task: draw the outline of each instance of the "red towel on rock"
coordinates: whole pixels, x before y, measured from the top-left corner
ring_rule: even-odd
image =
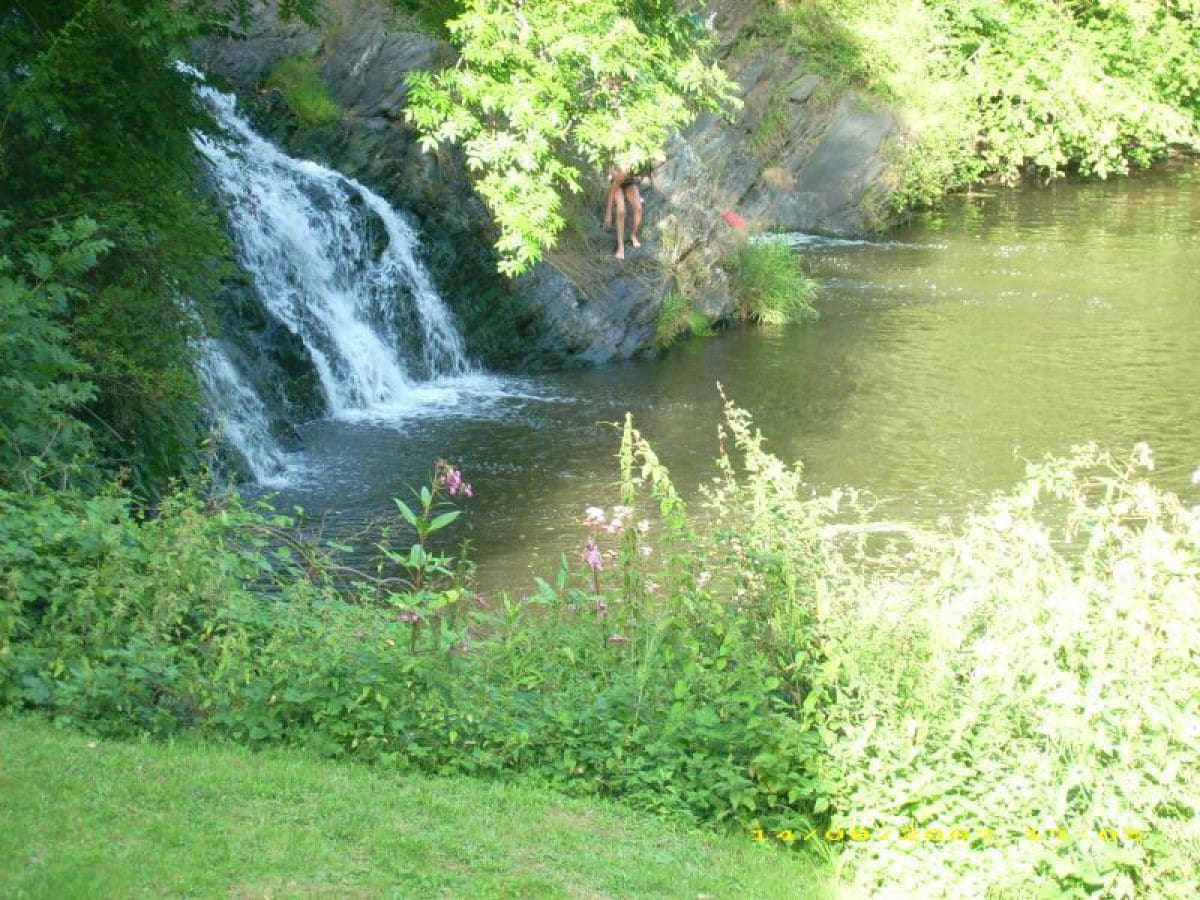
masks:
[[[748,226],[748,222],[736,213],[731,210],[727,210],[721,215],[725,222],[735,229],[740,230],[745,230]]]

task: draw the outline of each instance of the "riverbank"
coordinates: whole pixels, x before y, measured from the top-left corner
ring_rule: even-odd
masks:
[[[1004,205],[963,205],[960,225],[934,214],[927,239],[863,244],[860,259],[815,259],[846,298],[813,328],[739,333],[733,341],[683,346],[661,365],[598,367],[539,383],[476,373],[427,268],[406,207],[329,169],[284,156],[259,128],[291,147],[355,147],[357,165],[424,190],[452,185],[462,160],[417,152],[393,91],[386,112],[351,114],[326,82],[326,47],[276,54],[265,84],[242,90],[256,122],[167,62],[184,40],[225,31],[232,10],[199,2],[212,19],[176,21],[172,0],[72,0],[13,10],[3,26],[19,38],[0,88],[8,120],[0,186],[11,249],[0,270],[0,534],[0,709],[108,740],[208,741],[371,765],[370,794],[401,778],[476,778],[625,803],[642,813],[787,844],[808,839],[837,855],[837,872],[861,898],[1188,898],[1200,896],[1200,607],[1200,569],[1195,192],[1131,179],[1070,215],[1032,211],[1029,228],[1004,233]],[[664,283],[652,239],[642,260],[618,267],[586,229],[575,262],[604,258],[605,270],[548,265],[549,284],[513,283],[514,295],[561,304],[562,318],[523,319],[455,254],[487,248],[487,220],[464,192],[427,195],[467,227],[457,237],[426,228],[431,266],[458,267],[461,319],[476,342],[503,335],[555,366],[623,355],[647,333],[659,288],[691,299],[687,266],[705,274],[707,200],[733,176],[776,177],[763,201],[815,215],[829,211],[767,164],[773,153],[794,154],[812,179],[870,145],[858,127],[806,133],[807,113],[748,143],[740,122],[716,122],[700,148],[676,147],[675,170],[696,176],[670,197],[700,204],[684,225],[697,243]],[[224,323],[256,361],[270,336],[290,335],[264,385],[291,379],[307,396],[284,426],[320,417],[303,458],[278,447],[283,473],[318,481],[329,502],[256,503],[199,476],[201,404],[193,375],[224,259],[241,260],[248,316]],[[212,412],[229,434],[269,435],[274,417],[231,349],[211,356]],[[566,542],[523,592],[480,596],[470,524],[525,560],[546,535]],[[741,48],[747,116],[834,100],[807,81],[781,100],[771,90],[797,57],[751,43]],[[307,32],[346,47],[344,84],[371,70],[395,89],[397,69],[372,69],[392,43],[310,18]],[[925,497],[976,492],[930,520],[882,514],[874,495],[906,488]],[[58,805],[36,825],[73,827],[82,784],[51,781]],[[215,206],[194,181],[197,148],[236,228],[224,242]],[[348,859],[367,880],[373,867],[360,845],[343,841],[307,853]],[[824,122],[883,122],[844,93]],[[350,505],[388,517],[373,527],[338,529],[334,514]],[[797,304],[756,278],[762,320]],[[203,787],[189,783],[156,821],[176,822]],[[138,854],[171,854],[173,834],[150,828]],[[235,134],[205,138],[196,95]],[[512,859],[534,858],[553,838],[521,834]],[[1011,479],[994,465],[1017,444],[1030,461]],[[1034,106],[1020,91],[997,103],[1017,121]],[[1031,124],[1033,135],[1058,134],[1066,106]],[[477,502],[512,517],[508,530],[471,515]],[[456,832],[477,816],[474,800],[445,816]],[[502,828],[559,807],[544,804],[498,819]],[[366,827],[334,810],[334,837]],[[238,852],[220,865],[267,878]],[[90,861],[73,855],[63,880],[81,879]],[[498,60],[529,49],[518,32]],[[1069,41],[1044,53],[1080,61]],[[256,825],[233,819],[229,844]],[[13,780],[36,789],[36,773],[20,769]],[[795,262],[775,248],[772,271]],[[367,806],[382,819],[412,813]],[[263,857],[291,850],[260,842]]]
[[[753,897],[826,898],[828,872],[805,855],[758,846],[750,838],[695,831],[609,803],[569,798],[532,785],[396,774],[347,762],[323,760],[297,750],[248,751],[244,748],[189,739],[167,744],[117,742],[59,730],[34,717],[0,720],[0,894],[16,900],[157,896],[222,897],[460,897],[464,898]]]
[[[1025,481],[978,513],[926,529],[873,519],[863,497],[843,490],[816,496],[797,470],[767,453],[748,414],[728,405],[726,450],[707,510],[693,511],[680,497],[654,450],[628,425],[621,439],[619,503],[586,509],[582,551],[528,595],[489,604],[468,588],[469,561],[436,553],[431,536],[449,526],[472,495],[460,471],[446,464],[380,537],[378,565],[349,570],[322,548],[294,538],[285,519],[181,494],[144,520],[126,498],[0,497],[0,570],[8,572],[0,615],[0,704],[111,738],[207,738],[373,763],[383,772],[514,780],[578,795],[616,798],[644,812],[793,843],[799,835],[825,835],[854,897],[1016,897],[1083,891],[1110,900],[1195,897],[1200,881],[1195,807],[1200,690],[1193,652],[1200,638],[1200,508],[1193,504],[1199,471],[1182,496],[1153,485],[1154,455],[1144,443],[1118,459],[1093,446],[1031,464]]]

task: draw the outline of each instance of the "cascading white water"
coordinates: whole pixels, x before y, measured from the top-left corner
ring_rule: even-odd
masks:
[[[302,341],[318,375],[329,414],[340,419],[393,419],[425,406],[454,406],[463,394],[494,391],[494,381],[472,367],[450,313],[415,253],[418,241],[411,227],[385,200],[355,180],[313,162],[291,158],[257,134],[237,110],[235,97],[210,87],[197,70],[180,63],[177,68],[196,79],[196,91],[223,130],[219,135],[194,134],[194,142],[208,163],[226,207],[239,264],[252,276],[264,306]],[[250,433],[266,423],[261,401],[227,356],[206,352],[201,375],[220,421],[226,422],[230,440],[243,452],[259,480],[263,477],[250,457],[270,441],[270,436]]]
[[[291,469],[286,456],[272,436],[267,411],[263,402],[241,376],[221,346],[213,339],[202,339],[196,359],[202,388],[210,399],[218,427],[239,451],[256,481],[267,486],[280,487],[287,483],[287,477]]]
[[[466,375],[470,369],[460,337],[426,270],[415,258],[416,237],[409,226],[387,202],[356,181],[316,163],[291,158],[257,134],[237,112],[235,98],[201,83],[196,89],[226,133],[220,136],[196,135],[197,146],[209,162],[227,204],[240,264],[251,273],[268,308],[302,339],[315,364],[333,416],[405,405],[406,396],[422,379]],[[404,361],[401,352],[403,341],[395,330],[395,314],[408,304],[420,331],[420,359]],[[385,229],[387,242],[376,258],[370,241],[371,213]]]

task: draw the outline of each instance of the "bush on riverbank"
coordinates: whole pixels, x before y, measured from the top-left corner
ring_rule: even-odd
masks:
[[[741,242],[734,251],[727,264],[730,274],[730,289],[737,305],[737,313],[740,318],[769,325],[796,323],[816,315],[812,305],[817,289],[816,282],[803,272],[796,252],[782,240],[768,238]]]
[[[902,112],[915,133],[915,143],[899,150],[900,181],[892,202],[900,209],[930,203],[946,192],[992,176],[1010,182],[1026,172],[1048,179],[1067,173],[1104,177],[1161,159],[1174,144],[1200,149],[1200,19],[1193,4],[1161,0],[1095,0],[1066,4],[1043,0],[1018,4],[1004,0],[948,0],[903,4],[866,0],[849,2],[773,2],[753,30],[756,36],[809,59],[815,70],[836,83],[863,87]]]
[[[530,597],[474,608],[462,585],[443,580],[424,587],[362,577],[355,605],[338,596],[331,564],[271,539],[288,523],[231,505],[214,508],[185,493],[139,523],[125,498],[3,497],[0,505],[2,701],[105,734],[170,733],[188,727],[258,745],[282,743],[438,774],[527,772],[568,793],[613,795],[669,815],[763,830],[764,839],[843,842],[848,875],[863,896],[1193,896],[1200,862],[1199,668],[1200,513],[1145,482],[1148,449],[1121,465],[1093,448],[1031,466],[1027,482],[951,532],[925,533],[861,520],[852,493],[813,497],[800,473],[768,454],[746,415],[729,406],[718,478],[709,486],[702,520],[687,511],[652,449],[627,423],[621,451],[620,505],[586,512],[581,572],[562,571]]]

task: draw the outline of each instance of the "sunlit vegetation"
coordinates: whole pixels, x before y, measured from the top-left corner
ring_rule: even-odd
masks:
[[[477,597],[470,558],[444,538],[475,490],[458,468],[442,461],[388,524],[360,539],[367,563],[350,567],[344,545],[314,542],[302,521],[214,489],[204,476],[204,424],[192,359],[231,261],[227,237],[198,177],[191,130],[213,127],[173,62],[197,36],[225,32],[251,9],[247,2],[27,0],[0,13],[0,710],[13,718],[0,725],[0,891],[60,896],[93,892],[372,892],[387,888],[509,896],[531,892],[767,896],[832,879],[857,896],[1194,898],[1200,889],[1200,505],[1155,487],[1148,446],[1121,460],[1090,446],[1029,464],[1025,482],[958,521],[927,530],[878,520],[850,489],[817,495],[800,468],[770,455],[747,414],[727,402],[714,479],[687,505],[651,445],[625,420],[614,497],[578,497],[578,549],[525,596]],[[898,207],[918,205],[982,178],[1109,176],[1198,143],[1200,43],[1195,2],[943,0],[896,3],[765,3],[751,38],[805,57],[831,82],[872,92],[911,118],[916,144],[898,150]],[[502,272],[514,276],[540,261],[564,231],[564,197],[612,164],[634,169],[698,114],[738,103],[698,9],[661,0],[463,2],[399,4],[453,44],[460,58],[446,70],[412,75],[410,118],[429,147],[459,148],[495,221]],[[722,266],[742,319],[776,325],[812,317],[816,285],[783,241],[743,241]],[[291,58],[268,77],[306,128],[340,115],[311,59]],[[487,808],[495,817],[472,851],[489,857],[479,880],[464,885],[444,849]],[[684,293],[667,294],[656,326],[659,345],[713,328]],[[298,778],[327,829],[317,831],[267,790]],[[105,839],[117,813],[147,803],[164,831],[122,826],[122,842]],[[773,152],[788,122],[774,113],[746,138],[760,157]],[[425,832],[356,833],[361,820],[405,821],[441,815]],[[219,852],[244,840],[280,865]],[[565,810],[567,823],[546,833],[520,829]],[[364,845],[386,856],[383,872],[357,864]],[[313,18],[316,4],[295,0],[278,8]],[[185,861],[163,846],[197,848]]]
[[[899,209],[929,203],[946,192],[990,176],[1010,182],[1027,172],[1047,179],[1069,173],[1103,177],[1160,159],[1174,147],[1200,148],[1200,17],[1194,3],[1171,0],[1060,3],[1047,0],[1019,4],[997,0],[937,0],[897,3],[862,0],[843,1],[768,2],[751,38],[780,46],[809,60],[815,70],[836,83],[861,87],[902,112],[916,136],[913,144],[895,149],[900,182],[892,200]]]
[[[689,331],[693,311],[690,299],[684,293],[672,291],[663,296],[662,305],[656,327],[655,340],[658,345],[667,346]]]
[[[475,176],[475,187],[490,209],[500,234],[496,245],[503,274],[518,275],[540,260],[564,228],[563,195],[580,191],[585,165],[599,172],[615,166],[632,171],[655,159],[673,133],[691,122],[699,112],[738,103],[735,88],[719,67],[707,58],[712,39],[701,25],[663,0],[574,0],[568,3],[531,0],[514,8],[491,0],[466,0],[461,14],[445,23],[450,40],[460,53],[456,64],[437,73],[417,71],[407,76],[412,95],[406,116],[420,130],[425,146],[460,145]]]
[[[288,57],[281,60],[273,67],[266,80],[266,86],[280,90],[292,112],[296,115],[301,127],[308,128],[321,126],[337,120],[341,111],[320,76],[314,59],[306,57]]]
[[[1145,481],[1149,449],[1120,462],[1092,448],[1030,466],[1027,482],[945,533],[863,519],[850,492],[813,497],[800,472],[766,453],[746,414],[729,406],[717,478],[697,515],[684,506],[652,448],[626,423],[617,503],[581,510],[580,556],[528,597],[480,606],[460,578],[464,564],[427,540],[448,521],[442,505],[466,497],[461,474],[445,466],[378,549],[407,575],[384,579],[340,574],[336,562],[292,539],[285,519],[181,494],[143,520],[123,497],[4,496],[0,508],[0,567],[8,574],[0,630],[1,703],[101,735],[199,733],[256,746],[298,746],[329,757],[373,761],[390,770],[494,777],[524,773],[566,793],[617,796],[643,810],[780,842],[817,830],[827,851],[844,853],[845,879],[867,893],[884,886],[922,897],[1063,895],[1187,897],[1195,885],[1200,679],[1192,657],[1200,639],[1200,512]]]
[[[738,305],[738,313],[744,319],[769,325],[794,323],[816,316],[812,304],[817,292],[817,283],[803,272],[798,256],[793,249],[781,240],[769,238],[740,242],[727,262],[731,292]]]

